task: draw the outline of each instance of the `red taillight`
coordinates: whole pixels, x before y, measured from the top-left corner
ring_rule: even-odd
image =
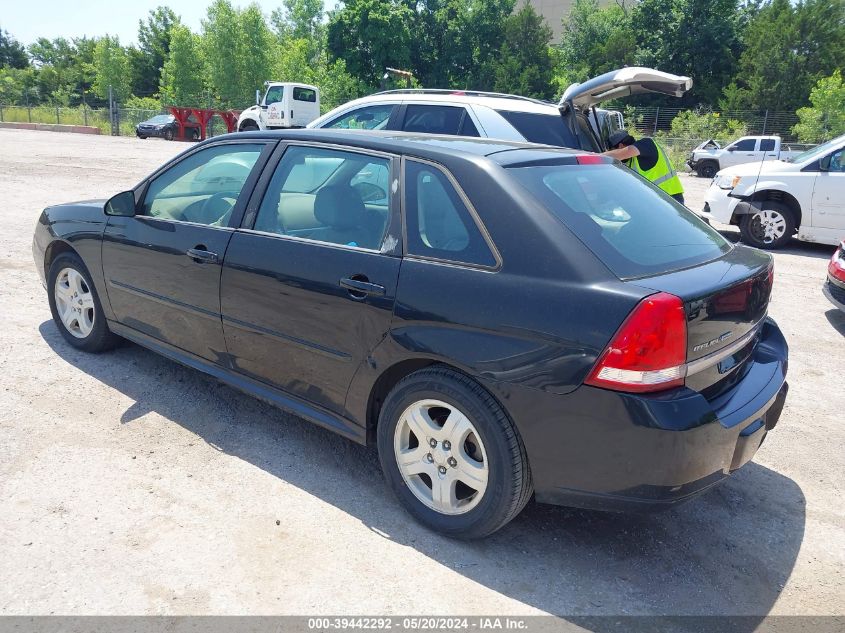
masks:
[[[600,164],[606,162],[604,158],[599,155],[586,154],[584,155],[577,155],[576,160],[579,165],[583,165]]]
[[[629,392],[653,392],[683,385],[686,373],[687,330],[686,316],[682,300],[674,295],[661,292],[643,299],[625,321],[608,346],[585,382],[594,386]]]
[[[845,241],[835,251],[828,265],[828,273],[833,277],[841,281],[845,281]]]

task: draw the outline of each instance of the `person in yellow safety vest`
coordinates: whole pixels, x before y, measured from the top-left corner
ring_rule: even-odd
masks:
[[[626,130],[618,130],[610,135],[609,142],[611,149],[603,153],[624,162],[629,167],[653,183],[680,203],[684,205],[683,186],[665,150],[651,138],[646,137],[636,141]]]

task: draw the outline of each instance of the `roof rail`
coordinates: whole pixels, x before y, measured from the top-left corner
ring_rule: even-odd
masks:
[[[479,97],[486,97],[519,100],[531,102],[544,105],[555,105],[550,102],[523,96],[510,94],[472,90],[450,89],[395,89],[375,93],[376,95],[397,94],[415,94],[422,95],[429,94]]]

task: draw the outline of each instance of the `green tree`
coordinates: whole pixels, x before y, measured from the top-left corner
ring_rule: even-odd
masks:
[[[176,24],[171,27],[169,52],[164,62],[160,85],[161,102],[168,105],[189,106],[202,106],[203,80],[203,63],[200,38],[184,25]]]
[[[549,45],[553,31],[527,1],[517,12],[507,17],[504,26],[504,38],[497,58],[492,62],[495,79],[494,87],[495,91],[518,94],[541,99],[551,98],[553,71]]]
[[[109,94],[109,87],[112,87],[114,98],[119,101],[128,98],[131,93],[131,86],[129,72],[129,59],[126,51],[120,44],[118,37],[106,35],[97,42],[94,49],[94,64],[96,75],[93,86],[95,93],[102,99],[107,99]]]
[[[737,0],[642,0],[632,11],[631,20],[638,47],[636,60],[638,64],[693,77],[693,88],[682,99],[661,97],[660,101],[676,105],[714,104],[738,68],[736,51],[740,50],[740,13]]]
[[[27,56],[25,47],[20,43],[6,30],[0,29],[0,68],[9,68],[22,69],[29,66],[29,60]]]
[[[207,19],[203,21],[203,35],[202,42],[208,82],[218,101],[223,107],[239,107],[252,102],[252,96],[270,76],[273,38],[259,7],[253,3],[243,10],[234,8],[229,0],[215,0],[208,10]]]
[[[313,40],[319,42],[323,39],[325,28],[323,21],[323,0],[283,0],[283,7],[274,10],[271,16],[271,24],[280,38],[287,38]]]
[[[602,73],[628,65],[634,65],[637,46],[629,11],[624,5],[612,4],[601,9],[597,0],[576,0],[563,24],[563,30],[559,48],[560,52],[555,71],[558,88],[562,89],[574,82],[580,82]]]
[[[347,0],[342,8],[330,15],[327,36],[327,47],[333,59],[343,59],[349,72],[355,77],[370,86],[377,86],[386,66],[408,69],[410,61],[411,26],[414,16],[412,9],[405,3],[399,0]]]
[[[793,127],[793,133],[797,135],[801,141],[809,143],[819,143],[845,133],[845,87],[840,70],[838,68],[831,76],[820,79],[812,90],[810,96],[811,107],[800,108],[797,112],[800,122]]]
[[[161,6],[150,11],[146,20],[139,20],[138,41],[138,47],[130,47],[128,51],[131,69],[133,94],[147,96],[155,95],[159,87],[162,70],[170,48],[171,29],[180,22],[179,17],[169,8],[165,6]]]
[[[734,84],[729,84],[722,105],[751,108],[759,110],[792,111],[807,104],[811,89],[818,80],[845,66],[845,0],[807,0],[792,4],[787,0],[771,0],[757,11],[750,20],[744,37],[745,47],[739,61],[739,70]]]

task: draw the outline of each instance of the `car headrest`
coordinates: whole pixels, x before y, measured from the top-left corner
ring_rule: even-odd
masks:
[[[366,210],[363,201],[355,189],[347,185],[331,185],[321,189],[317,194],[314,203],[314,216],[322,224],[338,229],[346,229],[358,227],[364,222]]]

